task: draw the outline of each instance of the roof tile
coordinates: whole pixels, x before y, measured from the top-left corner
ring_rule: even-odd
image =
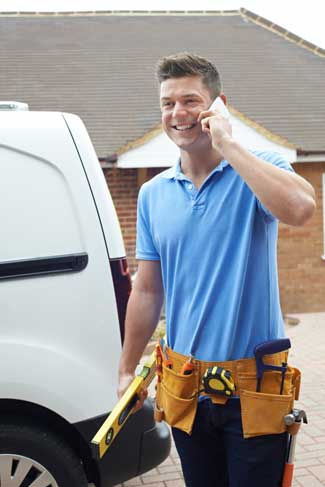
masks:
[[[155,63],[164,55],[186,50],[208,57],[219,67],[230,105],[247,118],[291,144],[304,150],[325,150],[324,130],[325,124],[325,99],[324,92],[325,64],[321,49],[317,54],[314,45],[308,45],[312,51],[298,45],[296,36],[289,34],[290,41],[276,32],[277,25],[270,30],[255,20],[246,13],[211,15],[119,15],[115,14],[18,16],[6,15],[0,17],[0,82],[1,98],[27,102],[33,110],[59,110],[78,114],[84,120],[99,156],[115,152],[154,129],[160,121],[157,84],[154,78]]]

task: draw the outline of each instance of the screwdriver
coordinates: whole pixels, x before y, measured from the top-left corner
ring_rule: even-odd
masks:
[[[180,371],[180,374],[183,375],[191,375],[195,367],[195,365],[193,362],[194,358],[193,355],[190,355],[188,360],[184,363]]]
[[[166,344],[164,338],[160,338],[159,343],[160,348],[163,360],[163,362],[166,367],[171,369],[172,367],[172,361],[169,359],[166,348]]]

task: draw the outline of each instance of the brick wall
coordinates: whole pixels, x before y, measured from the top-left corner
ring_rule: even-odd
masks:
[[[132,275],[136,270],[137,266],[135,256],[136,224],[136,210],[138,191],[138,176],[137,169],[119,169],[113,168],[111,169],[105,169],[104,174],[110,190],[111,195],[113,199],[120,223],[127,255],[129,267]],[[160,172],[158,169],[148,169],[148,180],[156,174]]]
[[[322,173],[325,173],[325,163],[298,163],[294,165],[295,171],[310,182],[316,190],[317,208],[312,220],[302,227],[290,227],[281,223],[279,228],[278,261],[280,293],[282,309],[285,313],[325,311],[325,262],[321,258],[323,251],[323,226],[322,203]]]
[[[131,273],[135,271],[136,266],[134,253],[135,249],[136,221],[136,209],[138,189],[137,180],[137,169],[119,169],[113,168],[111,169],[105,169],[104,173],[119,219],[123,236],[126,252]]]
[[[325,173],[325,162],[323,163],[301,163],[294,165],[296,172],[311,182],[317,192],[317,208],[316,213],[310,222],[305,227],[290,227],[281,223],[279,230],[278,260],[281,303],[284,313],[325,311],[325,261],[320,260],[323,252],[322,194],[322,173]],[[136,222],[136,205],[138,190],[138,177],[136,169],[105,169],[104,172],[120,221],[130,269],[132,274],[136,271],[135,248]],[[160,171],[156,169],[148,169],[148,180]]]

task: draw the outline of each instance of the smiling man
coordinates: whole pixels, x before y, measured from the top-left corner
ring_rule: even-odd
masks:
[[[176,144],[183,151],[203,150],[211,149],[207,145],[207,136],[202,130],[198,115],[211,104],[211,98],[210,91],[207,90],[200,77],[197,76],[193,77],[173,78],[165,80],[161,85],[161,96],[160,100],[162,112],[162,124],[164,129],[167,134]]]
[[[279,391],[279,376],[271,373],[268,384],[256,393],[254,349],[257,344],[285,337],[279,299],[276,258],[277,230],[279,220],[291,225],[302,225],[312,216],[315,206],[314,191],[309,183],[294,173],[289,163],[278,154],[245,150],[232,136],[231,123],[217,110],[209,108],[217,96],[226,103],[217,69],[210,61],[190,53],[183,53],[161,59],[157,68],[163,129],[180,150],[180,159],[176,166],[160,174],[142,186],[138,199],[137,254],[139,261],[137,277],[128,305],[125,340],[120,364],[119,391],[120,397],[133,378],[135,368],[157,324],[162,304],[166,300],[167,347],[162,351],[163,371],[157,389],[157,417],[163,418],[171,425],[176,446],[181,460],[187,487],[271,487],[280,486],[287,438],[282,424],[283,415],[292,405],[293,375],[287,374],[284,386]],[[217,379],[219,389],[215,394],[205,386],[204,375],[210,370],[219,375]],[[275,354],[270,357],[271,363],[279,366],[287,360],[285,355]],[[254,395],[253,402],[247,403],[243,389]],[[266,401],[264,410],[258,410],[261,393]],[[262,415],[263,421],[259,428],[250,426]],[[145,390],[138,403],[139,408],[146,395]],[[279,417],[276,422],[267,419]],[[166,352],[171,363],[166,362]]]

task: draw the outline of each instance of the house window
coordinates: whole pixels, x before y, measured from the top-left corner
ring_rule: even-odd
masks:
[[[323,173],[322,176],[322,192],[323,210],[323,252],[322,259],[325,260],[325,173]]]

